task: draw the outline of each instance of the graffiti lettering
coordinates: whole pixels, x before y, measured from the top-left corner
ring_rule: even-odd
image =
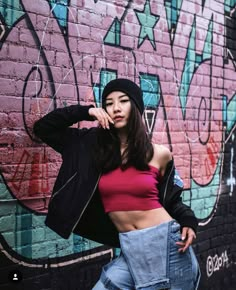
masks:
[[[224,267],[228,267],[229,265],[229,259],[227,253],[227,251],[224,251],[219,257],[216,253],[216,255],[212,257],[213,256],[208,256],[207,260],[206,269],[208,278],[209,277],[213,275],[213,273],[220,270],[220,268]]]

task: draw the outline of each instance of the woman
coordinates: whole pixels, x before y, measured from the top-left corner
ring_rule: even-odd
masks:
[[[144,107],[141,89],[132,81],[125,79],[117,79],[108,83],[104,89],[102,96],[102,108],[95,108],[91,106],[71,106],[51,112],[35,123],[34,131],[43,141],[62,154],[62,164],[53,191],[46,220],[46,224],[64,238],[68,238],[71,231],[89,239],[115,247],[121,247],[121,255],[103,268],[100,280],[94,286],[93,290],[118,289],[174,289],[190,290],[197,289],[200,275],[196,258],[191,247],[197,229],[197,220],[192,210],[181,202],[182,187],[180,178],[176,184],[174,163],[170,151],[164,146],[152,144],[146,133],[142,118]],[[73,124],[82,120],[97,120],[101,126],[88,129],[68,128]]]

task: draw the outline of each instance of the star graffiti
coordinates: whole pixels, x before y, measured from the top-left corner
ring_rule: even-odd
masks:
[[[154,33],[154,28],[159,20],[160,18],[160,16],[152,14],[151,11],[150,0],[147,0],[145,4],[144,9],[143,11],[135,10],[137,9],[134,10],[139,22],[140,26],[141,26],[140,31],[139,39],[138,44],[138,48],[142,45],[145,40],[145,39],[149,39],[150,42],[154,49],[155,51],[156,49]]]

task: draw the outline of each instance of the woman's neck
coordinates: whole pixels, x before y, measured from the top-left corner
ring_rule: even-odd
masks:
[[[118,133],[118,138],[119,136],[121,146],[127,145],[128,141],[127,143],[127,134],[126,130],[119,130]]]
[[[118,136],[120,140],[120,148],[121,156],[123,156],[123,154],[126,149],[128,145],[127,134],[124,132],[120,132],[119,131]]]

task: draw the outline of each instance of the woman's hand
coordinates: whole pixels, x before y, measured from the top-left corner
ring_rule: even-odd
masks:
[[[90,108],[88,112],[90,116],[94,117],[104,129],[110,129],[109,124],[109,122],[113,124],[114,124],[113,120],[111,118],[103,108]]]
[[[180,251],[185,252],[190,245],[192,244],[194,239],[196,239],[196,235],[192,228],[187,227],[183,227],[181,237],[182,241],[180,242],[176,242],[176,244],[180,246],[179,250],[177,251],[182,252]]]

